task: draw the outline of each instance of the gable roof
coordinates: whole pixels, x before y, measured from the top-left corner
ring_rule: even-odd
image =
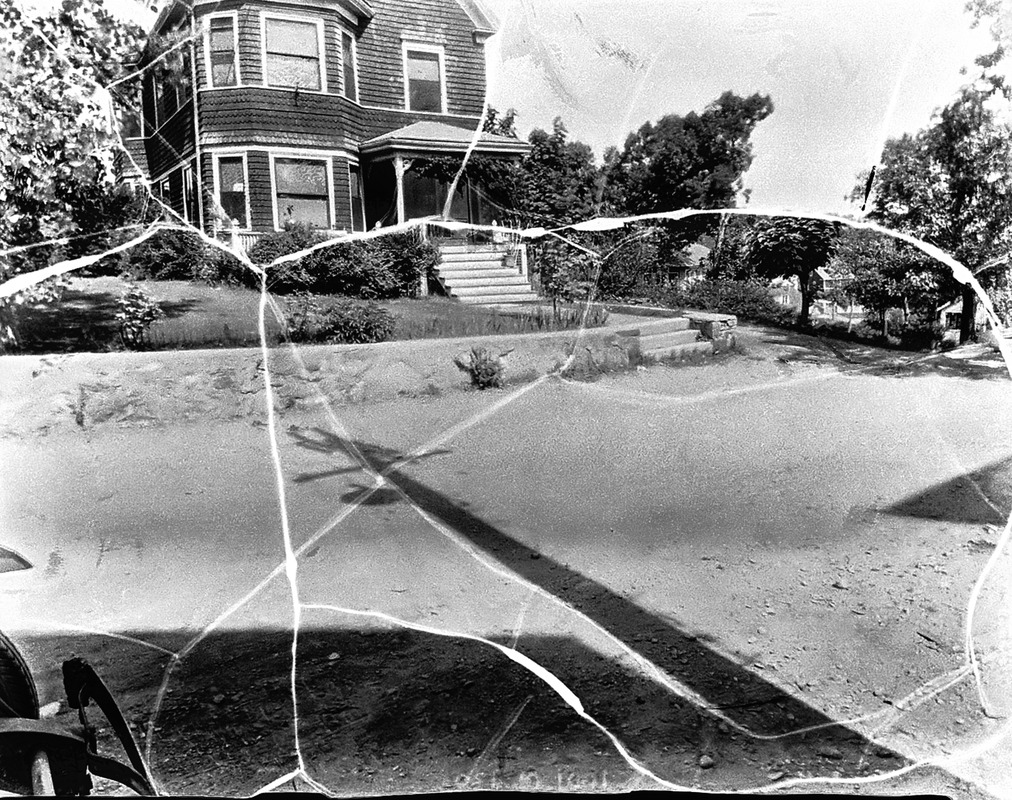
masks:
[[[474,142],[474,130],[425,119],[377,136],[362,143],[360,150],[363,154],[378,155],[387,153],[448,154],[464,154]],[[510,137],[483,132],[479,135],[473,151],[482,154],[494,154],[522,156],[530,152],[531,146],[524,141]]]
[[[492,13],[482,4],[481,0],[457,0],[458,5],[464,10],[475,26],[476,32],[491,35],[497,32],[498,28],[498,21]]]

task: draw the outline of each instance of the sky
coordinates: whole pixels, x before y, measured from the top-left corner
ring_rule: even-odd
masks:
[[[501,21],[500,39],[494,45],[490,101],[497,109],[517,108],[519,133],[526,135],[533,126],[549,129],[555,116],[562,116],[571,136],[591,145],[599,159],[608,145],[621,146],[628,132],[667,113],[698,112],[728,88],[740,94],[770,94],[776,111],[753,134],[755,160],[746,177],[751,205],[800,211],[841,212],[850,208],[844,198],[854,186],[856,175],[876,162],[886,137],[917,130],[929,124],[933,110],[945,104],[969,77],[960,75],[961,66],[973,69],[973,58],[994,48],[985,27],[974,30],[960,0],[596,0],[484,0]]]
[[[751,206],[797,211],[846,212],[852,209],[846,200],[858,173],[876,163],[886,138],[928,126],[934,110],[944,105],[971,75],[960,75],[961,68],[973,69],[973,58],[994,48],[985,26],[973,30],[962,0],[482,0],[499,19],[500,33],[489,41],[489,101],[500,110],[516,108],[518,132],[525,137],[535,126],[550,130],[554,117],[561,116],[573,138],[590,144],[599,160],[608,145],[621,146],[629,132],[665,114],[701,110],[724,91],[770,94],[776,110],[753,134],[754,161],[746,177]],[[105,0],[109,6],[141,22],[153,19],[140,0]]]

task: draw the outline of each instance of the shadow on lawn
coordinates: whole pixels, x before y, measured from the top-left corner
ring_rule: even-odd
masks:
[[[620,685],[626,698],[635,698],[634,704],[665,708],[666,721],[674,730],[659,737],[666,742],[717,727],[717,717],[705,709],[716,711],[753,732],[778,739],[750,740],[755,748],[799,746],[813,759],[820,752],[831,752],[837,760],[836,768],[854,775],[861,769],[880,769],[896,764],[893,754],[873,748],[867,740],[756,674],[745,665],[751,660],[743,655],[741,664],[716,652],[707,642],[707,636],[687,632],[669,619],[653,614],[605,585],[531,548],[468,511],[462,505],[395,468],[384,476],[422,509],[465,538],[485,554],[551,594],[562,599],[642,654],[697,696],[695,701],[683,699],[652,681],[612,666],[604,671],[621,672]],[[319,452],[350,453],[352,445],[357,446],[375,470],[382,472],[403,457],[401,453],[376,445],[346,440],[320,429],[304,430],[289,429],[296,445]],[[542,662],[572,687],[587,681],[586,670],[599,656],[564,657],[566,649],[557,643],[541,651],[536,642],[523,639],[517,648],[534,658],[548,659]],[[603,714],[601,721],[623,734],[637,751],[658,740],[656,727],[637,731],[630,726],[628,705],[620,715]],[[327,472],[298,475],[299,483],[326,478],[334,473]],[[399,502],[394,493],[386,493],[381,502]],[[808,734],[792,733],[813,726],[824,726]],[[341,500],[352,501],[360,491],[352,491]],[[733,733],[725,725],[722,734]]]
[[[83,291],[70,288],[64,291],[61,302],[34,306],[24,310],[21,324],[22,351],[27,353],[80,352],[106,351],[120,348],[119,328],[115,316],[118,310],[117,302],[119,295],[109,291],[98,291],[91,288]],[[199,300],[159,301],[167,319],[178,318],[201,305]]]

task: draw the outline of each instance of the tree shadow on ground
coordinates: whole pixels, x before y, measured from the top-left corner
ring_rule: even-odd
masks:
[[[120,348],[119,327],[116,319],[118,294],[89,288],[85,290],[67,288],[58,302],[34,305],[23,310],[19,324],[21,335],[21,351],[30,354],[107,351]],[[178,318],[201,305],[199,300],[184,299],[176,301],[160,301],[159,305],[168,319]]]
[[[705,641],[709,637],[685,630],[668,618],[655,615],[591,577],[538,552],[468,511],[464,506],[409,476],[403,467],[392,467],[404,457],[400,452],[369,443],[347,440],[318,428],[309,430],[289,429],[297,445],[321,452],[350,454],[356,446],[376,471],[383,472],[387,481],[405,493],[420,508],[462,536],[483,553],[573,607],[671,675],[693,699],[684,700],[652,681],[645,681],[637,690],[643,704],[661,704],[671,708],[672,719],[683,725],[691,717],[694,726],[715,725],[720,715],[756,734],[781,742],[802,728],[819,727],[805,738],[810,746],[842,748],[855,757],[854,764],[879,766],[896,763],[869,752],[868,742],[799,699],[788,694],[747,667],[755,661],[743,653],[739,662],[720,654]],[[550,669],[559,670],[564,681],[579,681],[580,659],[572,661],[572,669],[546,649]],[[327,478],[330,472],[298,475],[299,482]],[[629,727],[621,716],[608,721],[624,731]],[[626,673],[627,689],[641,679]],[[353,501],[359,494],[352,490],[341,501]],[[518,649],[528,654],[529,644],[522,639]],[[383,502],[392,501],[389,492]]]
[[[555,788],[563,771],[609,776],[613,785],[638,777],[603,732],[583,718],[541,679],[486,643],[357,620],[340,612],[306,609],[299,633],[296,681],[300,749],[311,775],[342,795],[374,794],[378,790],[435,791],[448,788]],[[775,739],[758,739],[727,726],[643,676],[590,649],[573,636],[524,636],[517,649],[554,672],[575,693],[591,716],[607,727],[642,764],[666,781],[715,789],[739,789],[769,784],[771,774],[785,777],[838,774],[856,777],[901,768],[907,761],[839,727]],[[291,630],[267,629],[213,630],[176,665],[156,723],[152,767],[163,788],[173,793],[246,795],[297,767],[291,688]],[[73,653],[88,658],[115,695],[135,731],[147,727],[170,655],[127,640],[97,635],[40,634],[20,642],[40,665],[40,694],[47,703],[63,694],[58,664]],[[130,637],[179,653],[196,632],[128,631]],[[57,721],[74,722],[75,712],[66,709]],[[703,754],[713,761],[707,769],[699,767]],[[543,785],[530,785],[532,772]]]
[[[1007,514],[1012,507],[1012,456],[994,462],[978,470],[947,480],[882,509],[885,514],[959,523],[1005,525]]]
[[[857,371],[863,374],[878,377],[909,378],[932,375],[973,380],[1008,380],[1008,372],[999,355],[990,352],[982,354],[980,358],[957,358],[946,352],[930,352],[884,347],[874,343],[857,342],[794,330],[751,325],[743,327],[743,333],[763,345],[790,348],[788,352],[776,356],[777,360],[785,364],[805,364],[836,367],[843,371]]]

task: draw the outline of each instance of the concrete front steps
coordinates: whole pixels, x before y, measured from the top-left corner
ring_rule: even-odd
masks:
[[[700,332],[690,326],[690,319],[683,317],[677,317],[655,322],[646,322],[642,327],[619,330],[618,335],[626,337],[634,337],[638,340],[640,355],[649,359],[679,359],[697,354],[708,355],[713,354],[713,342],[706,340],[700,341]]]
[[[735,342],[733,330],[737,323],[735,316],[691,311],[687,316],[661,318],[646,316],[641,326],[617,331],[618,335],[637,339],[640,355],[648,359],[678,360],[712,356],[719,347],[722,351]],[[620,309],[628,313],[634,309],[627,307]]]
[[[506,305],[535,302],[539,299],[525,276],[520,273],[518,268],[507,264],[508,248],[502,245],[477,245],[454,243],[440,245],[440,263],[436,268],[437,279],[449,296],[463,303],[478,305]]]

